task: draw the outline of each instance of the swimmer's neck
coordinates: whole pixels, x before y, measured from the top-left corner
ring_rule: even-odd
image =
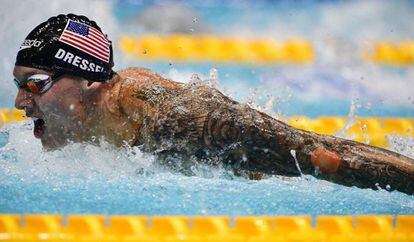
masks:
[[[98,143],[102,137],[109,143],[120,147],[126,143],[131,145],[135,139],[135,135],[130,135],[135,133],[129,119],[121,111],[119,100],[119,94],[121,81],[119,76],[115,75],[111,80],[101,83],[94,83],[89,86],[84,93],[84,102],[86,110],[88,114],[83,128],[87,131],[84,133],[88,135],[87,139],[94,143]],[[126,129],[132,132],[124,132],[125,127]]]

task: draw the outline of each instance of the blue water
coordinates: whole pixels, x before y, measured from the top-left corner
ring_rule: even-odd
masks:
[[[224,170],[197,165],[192,168],[195,175],[187,176],[158,166],[154,158],[147,154],[142,154],[135,148],[117,150],[104,143],[100,147],[76,144],[69,146],[60,151],[44,153],[38,141],[31,137],[30,124],[19,123],[3,128],[0,138],[0,213],[100,213],[104,214],[185,215],[288,215],[309,214],[313,215],[324,214],[414,214],[414,197],[398,192],[377,191],[352,187],[346,187],[319,180],[310,176],[290,180],[274,177],[257,181],[236,177]]]

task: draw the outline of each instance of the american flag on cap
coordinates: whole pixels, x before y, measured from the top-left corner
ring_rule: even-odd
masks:
[[[110,54],[110,50],[109,48],[110,44],[104,34],[89,25],[71,20],[69,20],[64,30],[59,39],[60,41],[80,50],[103,61],[109,63]]]

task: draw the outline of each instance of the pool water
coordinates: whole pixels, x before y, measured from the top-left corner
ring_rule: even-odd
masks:
[[[227,170],[197,165],[192,168],[194,175],[188,176],[158,166],[155,158],[150,155],[141,153],[138,148],[126,148],[116,149],[103,142],[100,147],[83,144],[74,144],[54,152],[43,152],[39,141],[31,136],[31,123],[23,122],[3,127],[0,136],[1,143],[0,154],[0,213],[75,213],[171,215],[263,215],[336,214],[340,215],[355,214],[414,214],[414,197],[399,192],[377,191],[337,185],[308,176],[287,180],[276,177],[255,181],[233,176]]]

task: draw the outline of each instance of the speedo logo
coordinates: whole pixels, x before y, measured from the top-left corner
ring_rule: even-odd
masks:
[[[70,64],[83,70],[95,72],[103,72],[104,68],[103,67],[92,62],[79,56],[75,55],[68,51],[62,50],[64,49],[59,49],[56,53],[54,57],[65,62]]]
[[[42,43],[43,42],[36,39],[32,40],[33,39],[26,39],[22,44],[19,49],[19,51],[25,49],[33,47],[39,47]]]

